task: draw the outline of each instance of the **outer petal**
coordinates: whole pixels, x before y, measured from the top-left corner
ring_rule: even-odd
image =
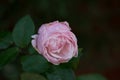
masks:
[[[73,34],[70,30],[69,32],[64,33],[64,35],[71,43],[69,44],[72,44],[74,48],[73,56],[76,57],[78,56],[78,50],[77,39],[75,35],[74,36],[74,32]]]
[[[31,41],[33,47],[36,48],[36,40],[38,35],[37,34],[30,36],[34,39]]]
[[[33,39],[31,42],[32,46],[36,49],[36,40]]]
[[[59,65],[60,63],[58,59],[54,57],[53,57],[46,53],[45,55],[44,53],[44,57],[50,62],[55,65]]]
[[[50,34],[51,34],[55,32],[63,32],[70,31],[72,29],[68,26],[70,25],[65,21],[65,22],[54,21],[54,22],[47,23],[42,25],[41,26],[38,31],[38,33],[41,33],[46,27],[46,29],[49,35]]]
[[[72,29],[69,27],[69,23],[67,21],[61,22],[59,22],[69,28],[70,31]]]
[[[77,39],[75,35],[71,32],[71,36],[73,40],[72,45],[73,43],[74,49],[74,57],[77,57],[78,55],[78,50]]]
[[[33,39],[31,42],[32,45],[37,51],[38,52],[40,53],[39,49],[37,47],[37,41],[38,35],[36,34],[31,36]]]

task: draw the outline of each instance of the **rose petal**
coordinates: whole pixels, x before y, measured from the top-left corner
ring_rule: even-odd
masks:
[[[31,41],[33,47],[36,48],[36,40],[38,35],[37,34],[30,36],[34,39]]]
[[[47,60],[55,65],[59,65],[60,63],[57,58],[52,57],[48,54],[46,54],[48,53],[44,54],[44,56]]]
[[[72,29],[69,27],[69,23],[66,21],[62,22],[61,23],[67,27],[67,29],[68,27],[70,31]]]
[[[31,36],[33,38],[37,38],[38,35],[36,34]]]
[[[31,42],[33,47],[36,48],[36,40],[32,40]]]

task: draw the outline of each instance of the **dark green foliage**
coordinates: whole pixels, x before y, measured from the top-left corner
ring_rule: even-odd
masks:
[[[105,77],[99,74],[88,74],[86,75],[82,75],[77,78],[77,80],[107,80]]]
[[[18,51],[18,48],[14,47],[12,48],[10,48],[6,50],[1,52],[0,55],[0,69],[5,65],[14,60],[15,60],[16,56],[17,57],[19,49]]]
[[[31,73],[22,73],[21,76],[21,80],[47,80],[43,77],[45,76],[39,75],[41,74]]]
[[[4,32],[1,33],[4,34],[0,36],[0,51],[2,49],[6,49],[7,48],[11,45],[13,44],[12,36],[11,33],[7,32],[2,33]]]
[[[49,63],[48,62],[45,58],[40,55],[30,55],[26,56],[23,56],[21,59],[22,66],[24,71],[29,72],[43,73],[43,72],[47,71],[49,67]]]
[[[30,16],[28,15],[26,15],[26,16],[20,19],[15,26],[15,27],[12,34],[13,34],[13,39],[16,45],[22,48],[26,47],[29,43],[31,39],[31,36],[34,32],[35,27],[33,22]]]
[[[47,73],[46,73],[48,80],[75,80],[75,76],[73,71],[71,70],[73,69],[67,68],[54,67],[53,69],[52,67],[53,70]]]

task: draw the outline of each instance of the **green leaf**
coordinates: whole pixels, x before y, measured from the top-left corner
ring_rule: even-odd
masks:
[[[23,56],[21,59],[22,66],[24,71],[29,72],[33,72],[42,73],[46,71],[47,69],[48,71],[49,65],[49,64],[47,60],[43,57],[40,55],[31,55],[27,56]]]
[[[34,54],[32,55],[37,54],[39,53],[34,49],[32,45],[30,45],[28,49],[29,54]]]
[[[77,58],[73,58],[70,62],[71,65],[73,69],[76,69],[78,67],[80,60],[80,56],[81,58],[83,48],[79,48],[78,53],[78,57]]]
[[[0,37],[0,49],[5,49],[9,47],[13,42],[11,33],[7,33],[3,36],[2,37],[1,39]]]
[[[18,48],[14,47],[15,48],[10,48],[5,51],[4,50],[1,54],[0,52],[0,69],[5,65],[10,62],[14,60],[18,54],[18,50],[19,52]]]
[[[31,36],[34,32],[35,27],[33,22],[30,16],[28,15],[26,15],[26,16],[19,20],[15,26],[14,30],[13,31],[13,39],[16,45],[22,48],[26,47],[29,43],[31,39]]]
[[[66,68],[68,69],[62,68],[55,68],[54,70],[46,73],[48,80],[75,80],[75,76],[73,71],[71,70],[73,69]]]
[[[82,75],[77,78],[77,80],[107,80],[105,77],[99,74],[88,74],[86,75]]]
[[[32,73],[22,73],[21,76],[21,80],[46,80],[44,77],[44,76],[38,74]]]

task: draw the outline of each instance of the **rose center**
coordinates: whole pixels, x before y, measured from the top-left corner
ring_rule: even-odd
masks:
[[[64,38],[60,37],[56,37],[58,38],[54,38],[50,39],[48,43],[49,43],[48,46],[49,51],[56,54],[59,53],[64,46],[65,42]]]

